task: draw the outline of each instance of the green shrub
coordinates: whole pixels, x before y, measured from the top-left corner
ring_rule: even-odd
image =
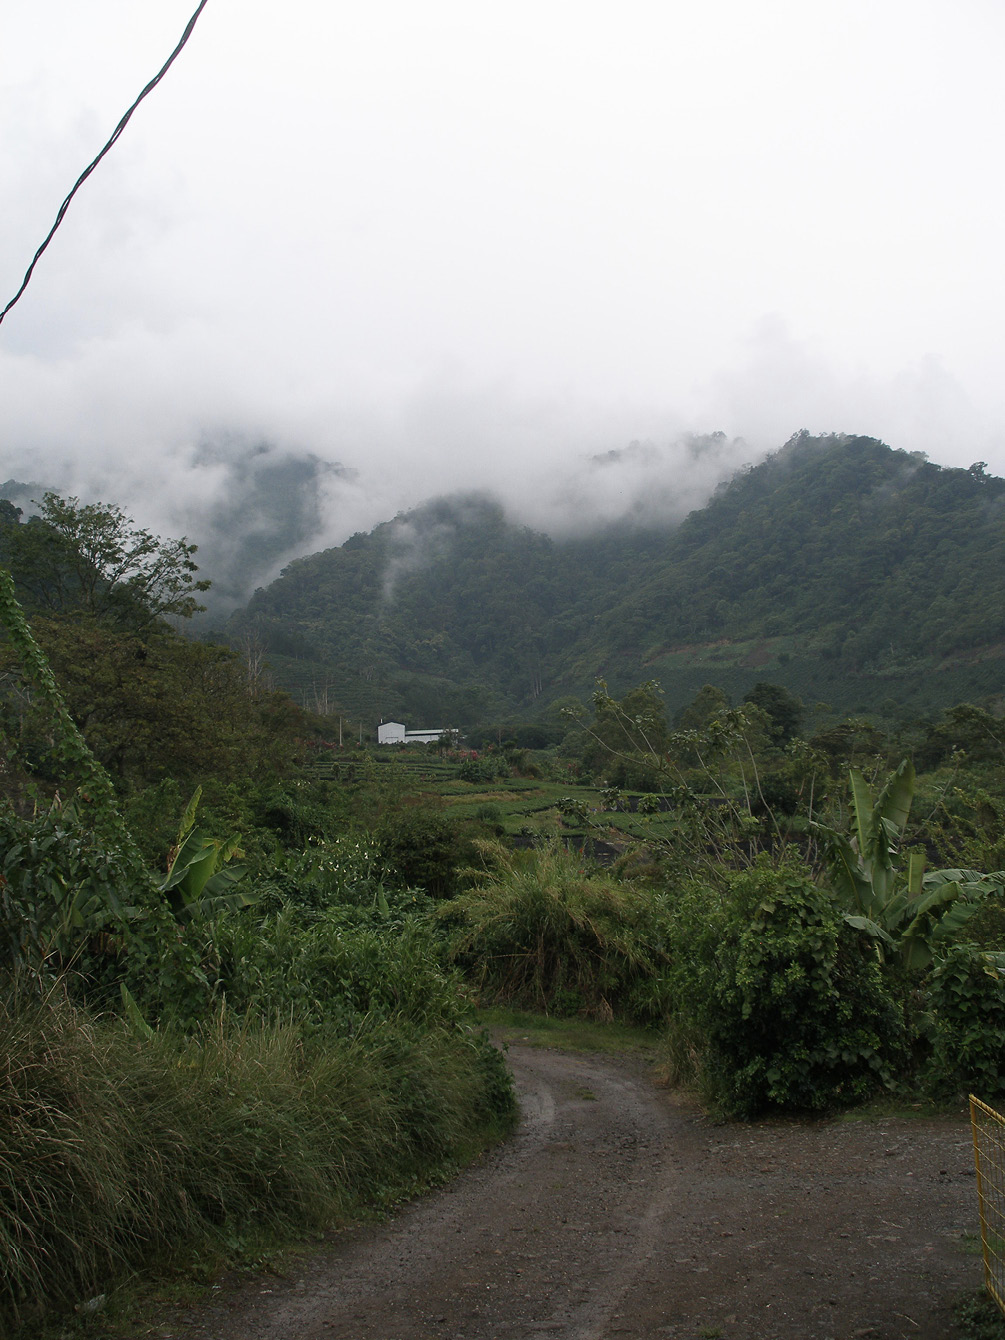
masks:
[[[498,826],[500,833],[503,815],[503,811],[499,805],[495,803],[483,803],[476,808],[475,813],[475,817],[480,821],[489,825]]]
[[[961,945],[950,948],[930,976],[928,997],[932,1012],[934,1042],[928,1076],[936,1091],[958,1094],[971,1091],[986,1101],[1005,1093],[1005,982],[997,965],[984,953],[972,946]]]
[[[255,797],[252,809],[256,824],[272,832],[286,848],[299,849],[312,840],[321,840],[334,837],[344,823],[344,802],[337,804],[328,785],[303,779],[294,779],[262,789]]]
[[[984,900],[977,912],[967,924],[966,931],[966,941],[981,949],[996,952],[1005,951],[1005,896],[1000,892],[996,892]]]
[[[422,889],[433,898],[450,897],[456,889],[458,869],[471,862],[475,852],[447,816],[433,809],[418,806],[397,810],[385,819],[376,833],[381,848],[384,880],[390,886]]]
[[[323,909],[338,905],[367,907],[379,902],[382,889],[383,855],[379,839],[364,831],[347,831],[329,839],[311,838],[302,850],[289,858],[281,870],[272,876],[272,881],[283,894],[278,905],[273,897],[271,905],[276,910],[287,902],[306,908]]]
[[[553,1013],[584,1013],[598,1018],[620,1013],[646,1023],[662,1017],[662,974],[667,962],[665,947],[665,910],[659,898],[590,868],[583,858],[557,842],[519,855],[494,842],[478,843],[491,866],[473,887],[439,910],[450,930],[450,955],[463,967],[482,999]]]
[[[99,1008],[118,1008],[124,984],[156,1019],[170,1015],[179,1024],[201,1018],[209,999],[195,946],[177,924],[168,905],[150,877],[139,871],[120,844],[95,832],[89,816],[73,804],[62,806],[55,802],[47,809],[25,819],[0,805],[0,981],[9,976],[31,976],[41,983],[61,976],[77,998]]]
[[[748,870],[726,876],[724,892],[693,886],[680,897],[674,915],[670,983],[673,1013],[670,1042],[677,1061],[689,1057],[709,1101],[725,1115],[749,1117],[769,1107],[816,1111],[860,1100],[881,1084],[890,1084],[905,1055],[902,1014],[885,987],[876,959],[863,952],[861,937],[843,922],[829,897],[813,885],[804,869],[793,863],[777,871],[763,860]]]
[[[5,805],[0,805],[0,972],[58,970],[88,950],[91,940],[108,931],[121,931],[127,925],[127,909],[139,892],[149,898],[151,890],[136,891],[130,864],[120,847],[98,837],[74,805],[62,806],[56,802],[28,818],[21,818]]]
[[[508,761],[504,758],[492,755],[470,758],[462,762],[458,769],[458,775],[461,780],[475,784],[483,784],[509,775],[511,770]]]

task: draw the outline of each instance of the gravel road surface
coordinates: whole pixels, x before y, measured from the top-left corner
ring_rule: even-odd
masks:
[[[691,1102],[654,1084],[641,1060],[513,1046],[509,1051],[524,1114],[516,1135],[445,1189],[418,1201],[387,1221],[337,1234],[287,1280],[265,1275],[226,1282],[207,1304],[158,1327],[161,1340],[540,1340],[607,1340],[611,1337],[672,1340],[947,1340],[956,1298],[982,1284],[970,1128],[962,1117],[714,1125]]]

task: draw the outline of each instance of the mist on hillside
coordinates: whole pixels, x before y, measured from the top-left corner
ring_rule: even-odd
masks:
[[[640,439],[617,438],[620,421],[562,423],[539,406],[518,414],[511,402],[489,397],[465,405],[430,400],[407,420],[379,427],[373,418],[344,423],[327,438],[314,431],[302,438],[217,430],[134,451],[63,452],[50,443],[43,451],[5,451],[0,458],[0,491],[28,513],[46,488],[87,501],[116,503],[143,528],[196,543],[201,574],[213,582],[206,598],[212,620],[222,619],[299,557],[341,544],[352,535],[397,518],[384,581],[385,598],[392,597],[399,577],[433,560],[449,542],[452,515],[441,534],[428,518],[412,519],[413,512],[434,498],[494,500],[508,519],[559,539],[586,536],[617,526],[653,530],[670,528],[707,503],[718,486],[782,446],[785,439],[731,437],[721,431],[700,434],[679,427]],[[415,449],[401,450],[406,435]]]
[[[313,448],[226,432],[140,460],[72,459],[55,454],[31,466],[8,453],[6,493],[28,514],[45,488],[83,500],[117,503],[139,524],[162,535],[183,536],[197,545],[201,573],[214,583],[206,599],[214,617],[237,606],[299,556],[341,544],[351,535],[400,516],[385,581],[385,595],[392,595],[398,576],[429,561],[450,537],[406,521],[405,515],[434,497],[477,496],[497,500],[507,519],[558,537],[588,534],[619,523],[648,528],[670,527],[707,501],[718,484],[755,458],[747,443],[718,432],[706,435],[681,433],[663,440],[598,443],[594,433],[558,453],[530,450],[525,442],[509,451],[498,428],[488,452],[452,457],[450,453],[401,461],[393,470],[367,468],[366,452],[341,460],[327,459]],[[23,485],[17,481],[42,476],[42,484]]]

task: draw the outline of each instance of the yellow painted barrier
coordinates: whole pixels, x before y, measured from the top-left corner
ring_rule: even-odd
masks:
[[[985,1281],[985,1287],[1005,1314],[1005,1117],[971,1094],[970,1105]]]

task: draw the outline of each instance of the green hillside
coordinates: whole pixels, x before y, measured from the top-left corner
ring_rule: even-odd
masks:
[[[916,712],[1001,694],[1005,660],[1005,483],[978,466],[948,469],[870,438],[802,434],[757,467],[741,472],[675,529],[616,527],[562,542],[510,523],[494,500],[473,496],[436,500],[326,552],[298,560],[233,618],[233,636],[261,638],[278,680],[304,695],[321,683],[338,709],[462,726],[490,720],[538,717],[559,696],[586,696],[600,676],[618,693],[648,677],[661,680],[671,712],[685,705],[705,682],[718,684],[734,699],[765,677],[840,711]]]

